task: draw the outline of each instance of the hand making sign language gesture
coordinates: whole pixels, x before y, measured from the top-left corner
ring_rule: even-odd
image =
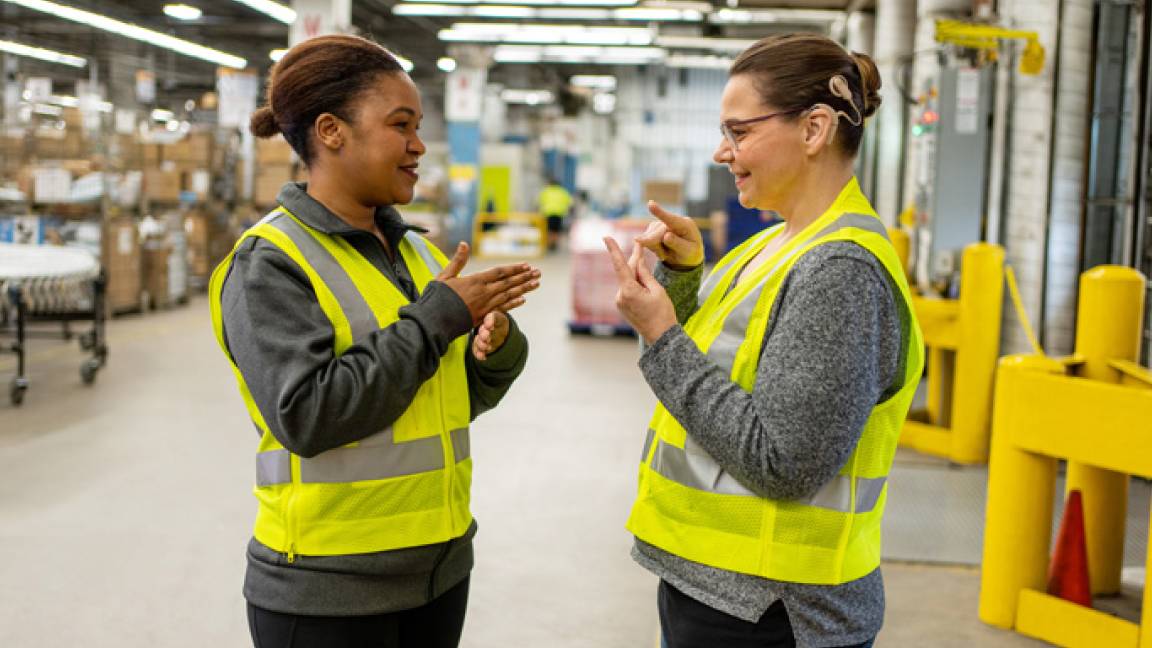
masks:
[[[650,249],[666,266],[676,269],[690,269],[703,262],[703,247],[700,232],[692,219],[667,212],[654,201],[648,201],[649,211],[657,218],[640,237],[636,237],[631,256],[627,259],[616,241],[609,236],[604,239],[614,267],[619,287],[616,299],[617,308],[647,344],[651,344],[670,328],[677,324],[675,309],[663,287],[655,278],[643,261],[643,249]]]
[[[436,279],[447,285],[464,301],[478,329],[473,339],[472,352],[476,359],[482,361],[502,346],[510,329],[509,322],[505,313],[524,304],[525,294],[539,288],[540,271],[526,263],[503,265],[470,275],[459,276],[469,259],[470,251],[468,243],[460,242],[453,257]]]

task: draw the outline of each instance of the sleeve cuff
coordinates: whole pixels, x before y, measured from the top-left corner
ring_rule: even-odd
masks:
[[[472,317],[464,301],[444,283],[437,281],[429,282],[418,301],[401,309],[410,317],[418,320],[435,336],[441,338],[448,344],[460,336],[468,333],[472,328]]]
[[[477,365],[487,372],[500,373],[515,370],[520,363],[527,348],[527,341],[513,317],[506,314],[509,322],[509,331],[503,345],[496,351],[488,355],[487,359],[483,361],[477,361]]]

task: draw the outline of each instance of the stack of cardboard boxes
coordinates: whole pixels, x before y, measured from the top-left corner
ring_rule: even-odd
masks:
[[[284,184],[293,180],[295,172],[295,156],[290,146],[281,136],[270,139],[256,139],[253,190],[253,203],[260,207],[273,207],[276,203],[276,197]]]

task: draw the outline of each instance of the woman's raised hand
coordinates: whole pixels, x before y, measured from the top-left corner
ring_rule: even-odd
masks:
[[[470,275],[459,276],[468,261],[470,252],[468,243],[460,242],[454,255],[437,279],[453,290],[466,304],[472,317],[473,326],[479,326],[487,314],[496,311],[506,312],[525,304],[524,295],[538,288],[540,284],[541,271],[525,263],[519,263],[499,266]]]
[[[702,237],[698,227],[691,218],[670,213],[654,201],[649,200],[648,205],[649,212],[659,220],[650,224],[645,232],[636,239],[637,243],[655,253],[660,260],[673,269],[690,269],[703,263],[704,255]]]

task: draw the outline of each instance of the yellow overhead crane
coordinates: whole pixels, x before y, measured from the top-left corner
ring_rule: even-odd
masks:
[[[1022,74],[1037,75],[1043,70],[1045,52],[1036,32],[1031,31],[1008,29],[992,25],[971,23],[952,20],[936,20],[936,41],[988,52],[994,59],[999,51],[1000,39],[1024,40],[1025,44],[1020,63],[1020,70]]]

